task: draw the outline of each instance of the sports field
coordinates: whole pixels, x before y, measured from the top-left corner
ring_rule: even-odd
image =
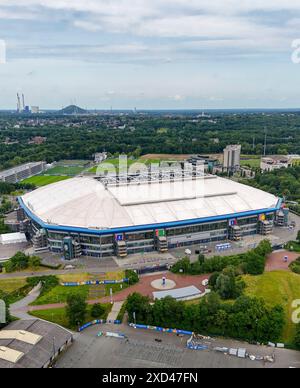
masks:
[[[293,311],[292,306],[292,302],[297,299],[300,299],[300,275],[285,271],[276,271],[274,272],[267,272],[260,276],[245,276],[244,279],[246,281],[247,287],[245,293],[248,295],[263,298],[269,306],[282,305],[286,312],[286,318],[287,320],[283,335],[283,342],[287,344],[292,344],[295,332],[295,326],[292,321],[292,315]]]
[[[35,176],[30,178],[29,178],[22,181],[22,183],[26,183],[35,185],[37,187],[41,187],[46,186],[50,184],[65,180],[71,178],[68,176]]]
[[[109,159],[104,162],[98,166],[95,166],[88,171],[95,174],[96,173],[99,166],[107,164],[111,164],[113,167],[107,170],[110,172],[118,171],[119,165],[119,158],[115,158],[113,159]],[[134,159],[136,160],[128,159],[127,162],[127,166],[130,167],[134,164],[137,163],[148,165],[152,163],[158,163],[161,161],[158,159],[145,159],[139,158],[141,159]]]
[[[84,169],[84,167],[72,166],[57,166],[44,172],[44,175],[57,176],[55,175],[66,176],[74,176],[80,174]]]

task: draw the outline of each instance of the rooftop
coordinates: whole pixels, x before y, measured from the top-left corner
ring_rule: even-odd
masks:
[[[61,348],[72,338],[72,334],[67,330],[48,322],[32,319],[34,320],[24,320],[16,321],[7,326],[4,330],[0,331],[0,368],[41,368],[47,365],[54,353],[54,347],[56,352]]]
[[[32,168],[41,164],[43,162],[32,162],[28,163],[14,167],[10,169],[2,171],[0,171],[0,179],[10,176],[10,175],[18,173],[30,168]]]
[[[43,187],[23,196],[22,201],[32,214],[48,225],[70,226],[88,229],[109,229],[176,222],[194,219],[208,218],[267,209],[274,210],[278,204],[278,197],[254,188],[226,179],[212,176],[171,182],[136,183],[107,186],[92,178],[76,178]]]

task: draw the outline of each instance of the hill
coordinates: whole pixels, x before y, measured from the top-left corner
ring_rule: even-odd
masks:
[[[60,111],[59,112],[59,113],[67,115],[85,114],[87,113],[87,111],[79,107],[74,105],[69,105],[71,106],[66,107]]]

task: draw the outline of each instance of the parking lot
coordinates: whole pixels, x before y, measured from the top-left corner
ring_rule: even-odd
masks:
[[[167,368],[256,368],[279,368],[300,367],[300,353],[283,349],[275,349],[250,345],[231,340],[213,340],[204,342],[208,345],[209,350],[201,351],[190,350],[186,348],[187,337],[179,337],[174,334],[161,333],[134,329],[124,325],[120,326],[95,326],[78,335],[73,346],[61,356],[56,365],[57,368],[156,368],[160,367]],[[262,356],[275,355],[276,362],[273,364],[234,357],[215,352],[213,348],[219,346],[224,347],[247,348],[248,353]],[[121,332],[126,335],[126,339],[109,338],[104,336],[98,338],[96,334],[100,331],[106,331]],[[160,344],[154,340],[159,338]]]

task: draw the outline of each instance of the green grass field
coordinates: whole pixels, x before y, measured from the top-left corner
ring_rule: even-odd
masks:
[[[4,279],[0,279],[0,290],[5,292],[6,293],[11,293],[17,290],[18,290],[26,285],[26,278],[20,278],[22,277],[18,278],[14,278]]]
[[[74,330],[78,329],[74,327],[70,327],[66,313],[66,309],[64,308],[61,308],[57,309],[45,310],[30,312],[30,315],[47,321],[52,322],[67,328]],[[104,304],[105,310],[104,314],[100,317],[97,319],[107,319],[107,317],[111,310],[112,306],[111,304]],[[88,306],[86,319],[86,322],[90,322],[94,320],[94,319],[96,319],[91,317],[91,312],[92,306]]]
[[[257,277],[251,276],[245,276],[244,279],[247,285],[245,292],[248,296],[262,297],[269,306],[273,306],[279,304],[283,306],[286,312],[287,322],[284,331],[282,341],[287,344],[292,344],[295,332],[295,326],[291,319],[293,310],[292,305],[293,300],[300,299],[300,276],[291,272],[281,271],[276,271],[274,272],[269,272]]]
[[[260,168],[261,158],[260,156],[250,155],[252,156],[243,155],[245,156],[241,156],[241,166],[249,166],[252,168]]]
[[[22,181],[21,183],[30,184],[32,184],[36,186],[37,187],[41,187],[46,186],[50,184],[56,183],[65,180],[70,179],[70,177],[64,176],[36,176],[29,178]]]
[[[32,305],[41,305],[61,303],[66,303],[69,295],[73,294],[82,296],[87,299],[89,299],[89,292],[90,286],[66,287],[59,285],[54,288],[44,295],[40,296],[37,300],[32,303]],[[81,274],[74,274],[64,275],[58,276],[61,282],[69,282],[86,281],[91,279],[89,275],[85,273]],[[110,289],[112,288],[114,294],[128,287],[128,284],[122,284],[104,285],[105,293],[106,294],[102,296],[100,292],[100,297],[105,296],[110,296]],[[105,278],[109,280],[116,280],[124,278],[125,275],[123,271],[120,271],[113,274],[106,274]],[[103,290],[102,286],[91,286],[94,290],[98,287]]]
[[[160,160],[158,159],[144,159],[140,158],[140,159],[133,160],[129,159],[127,161],[127,166],[130,167],[134,164],[137,163],[141,163],[147,165],[147,166],[151,164],[156,164],[160,163]],[[109,159],[107,160],[103,163],[102,164],[112,164],[113,168],[109,169],[109,173],[110,172],[118,171],[119,163],[119,158],[114,158],[116,159]],[[98,167],[102,165],[101,164],[98,166],[95,166],[88,171],[95,174],[97,171]]]
[[[48,175],[57,176],[55,175],[62,176],[75,176],[81,173],[84,169],[84,167],[72,166],[68,167],[64,166],[57,166],[45,171],[43,175]]]

